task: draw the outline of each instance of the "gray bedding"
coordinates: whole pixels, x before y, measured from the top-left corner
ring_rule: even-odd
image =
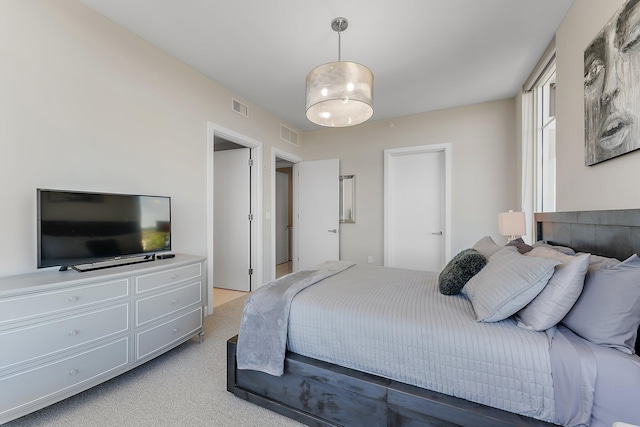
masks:
[[[351,262],[337,261],[328,261],[309,270],[305,270],[290,274],[277,280],[264,285],[250,296],[245,303],[238,339],[237,362],[238,369],[252,369],[279,376],[283,373],[286,348],[287,332],[287,327],[291,302],[295,295],[303,289],[355,265]]]
[[[477,323],[470,301],[463,295],[446,296],[438,292],[437,273],[385,268],[367,265],[357,265],[298,294],[290,310],[288,348],[296,353],[498,408],[551,422],[555,422],[555,403],[549,349],[550,339],[548,335],[519,328],[513,320],[491,323]]]
[[[512,318],[493,323],[477,323],[470,301],[463,295],[447,296],[439,293],[436,273],[386,268],[368,265],[356,265],[335,275],[329,275],[313,286],[307,285],[288,293],[292,302],[285,332],[287,349],[296,353],[535,418],[564,425],[588,425],[595,410],[591,426],[611,425],[610,401],[616,400],[622,420],[634,420],[635,404],[624,404],[626,397],[596,392],[596,377],[601,390],[611,390],[625,373],[612,374],[611,361],[619,352],[631,364],[640,359],[608,348],[605,357],[568,331],[553,329],[545,333],[520,328]],[[606,359],[611,379],[597,376],[598,361]],[[241,325],[238,347],[238,362],[242,356],[240,344],[244,330]],[[269,365],[250,367],[269,373]],[[637,364],[636,377],[640,376],[640,363]],[[262,339],[254,334],[251,339]]]

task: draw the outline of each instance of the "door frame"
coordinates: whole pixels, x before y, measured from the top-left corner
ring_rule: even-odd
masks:
[[[207,241],[208,301],[207,314],[213,314],[213,297],[214,241],[214,146],[214,138],[217,136],[251,149],[251,157],[253,161],[253,172],[251,176],[251,208],[253,216],[251,223],[251,256],[253,272],[251,290],[255,290],[263,284],[263,270],[262,247],[263,238],[262,207],[262,180],[263,146],[261,142],[225,128],[212,122],[207,121],[207,182],[206,186],[207,212]]]
[[[390,258],[389,248],[390,234],[391,210],[389,193],[390,189],[390,177],[388,176],[389,164],[391,158],[395,156],[417,154],[442,152],[444,156],[444,179],[445,183],[444,194],[444,227],[445,265],[451,258],[451,162],[451,153],[452,147],[451,143],[436,144],[388,149],[384,149],[384,253],[384,266],[388,265]]]
[[[276,163],[278,158],[291,162],[295,164],[304,161],[301,157],[295,155],[280,149],[273,147],[271,149],[271,213],[271,258],[270,267],[271,271],[270,280],[275,280],[276,272],[275,268],[276,262],[275,220],[276,204]],[[294,224],[292,231],[292,246],[291,250],[293,259],[292,265],[297,267],[298,245],[297,239],[296,220],[298,213],[298,197],[296,193],[297,185],[297,175],[294,170],[293,177],[293,204],[292,208],[293,212]]]

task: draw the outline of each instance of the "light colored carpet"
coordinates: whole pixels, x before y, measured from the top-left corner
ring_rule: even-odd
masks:
[[[205,338],[201,345],[196,338],[143,365],[100,385],[53,405],[5,424],[4,427],[20,427],[35,426],[60,427],[147,426],[151,427],[172,426],[227,426],[231,427],[276,426],[302,426],[295,421],[237,398],[226,390],[226,340],[237,334],[245,297],[241,297],[215,308],[213,314],[205,319]]]

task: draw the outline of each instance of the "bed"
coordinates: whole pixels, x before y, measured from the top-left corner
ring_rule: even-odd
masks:
[[[370,266],[349,266],[340,271],[331,270],[314,285],[306,278],[296,281],[283,295],[293,303],[286,309],[290,322],[284,337],[287,349],[282,350],[281,361],[264,369],[247,369],[246,360],[238,355],[238,336],[229,339],[227,345],[227,389],[237,396],[310,425],[425,426],[546,426],[556,424],[605,426],[617,420],[640,425],[640,412],[632,404],[640,399],[640,360],[631,348],[614,348],[606,343],[597,344],[579,337],[562,324],[538,332],[516,324],[526,316],[478,322],[476,318],[481,309],[474,309],[470,294],[443,295],[434,289],[438,274],[400,271]],[[576,251],[624,261],[640,249],[640,210],[618,210],[535,214],[537,239],[554,248],[572,248]],[[472,328],[457,335],[450,331],[418,331],[404,338],[404,329],[410,330],[425,317],[448,323],[463,323]],[[368,312],[375,294],[386,301],[383,311]],[[624,337],[613,344],[627,345],[633,341],[637,351],[637,321],[633,329],[633,337]],[[576,314],[567,324],[580,331],[581,322],[590,323]],[[345,314],[343,307],[362,302],[356,316]],[[378,340],[372,344],[361,337],[370,330]],[[497,383],[484,384],[483,376],[501,376]],[[353,284],[363,273],[369,284]],[[497,255],[515,257],[512,247]],[[479,338],[482,329],[491,331],[490,338]],[[576,357],[553,355],[563,349]],[[384,284],[387,276],[397,282],[390,287]],[[329,355],[321,353],[324,347],[333,348]],[[452,310],[458,312],[452,320],[446,318]],[[422,310],[430,300],[438,301]],[[582,311],[588,304],[579,301]],[[240,337],[248,337],[241,327]],[[404,325],[392,326],[399,319]],[[393,310],[396,299],[401,306]],[[340,324],[349,326],[337,331]],[[273,328],[265,327],[261,334]],[[398,286],[406,286],[398,293]],[[382,367],[375,366],[382,359]]]

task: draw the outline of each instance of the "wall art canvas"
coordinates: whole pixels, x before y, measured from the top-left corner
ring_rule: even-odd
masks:
[[[585,116],[585,164],[590,166],[636,150],[640,147],[640,0],[628,0],[597,35],[584,51],[584,94]]]

